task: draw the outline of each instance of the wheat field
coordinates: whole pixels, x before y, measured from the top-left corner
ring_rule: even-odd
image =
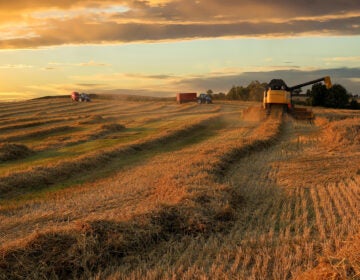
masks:
[[[179,105],[172,101],[152,100],[111,100],[98,98],[90,103],[76,103],[64,98],[51,98],[0,104],[0,279],[360,279],[360,187],[360,111],[324,109],[313,109],[317,119],[312,123],[296,121],[275,111],[267,118],[258,113],[260,104],[243,102],[220,102],[210,105],[200,105],[193,103]]]

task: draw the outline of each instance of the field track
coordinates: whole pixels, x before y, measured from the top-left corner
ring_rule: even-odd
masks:
[[[204,105],[190,104],[178,105],[173,102],[97,100],[91,103],[74,103],[64,99],[44,99],[0,105],[0,140],[9,144],[0,148],[0,279],[45,278],[146,279],[300,279],[320,274],[317,269],[321,265],[327,268],[327,276],[356,277],[360,267],[348,244],[349,240],[355,244],[360,225],[360,162],[359,113],[352,111],[317,109],[317,118],[314,124],[298,122],[275,112],[266,119],[246,108],[260,105],[239,102]],[[26,152],[4,150],[17,147],[13,144],[22,145]]]

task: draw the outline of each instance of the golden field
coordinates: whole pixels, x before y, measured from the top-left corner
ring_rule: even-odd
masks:
[[[360,279],[360,111],[315,108],[316,118],[313,123],[301,122],[274,112],[266,119],[257,113],[258,103],[236,102],[220,102],[210,105],[200,105],[193,103],[179,105],[172,101],[152,100],[147,101],[94,99],[92,103],[76,103],[64,98],[51,98],[0,104],[0,279]]]

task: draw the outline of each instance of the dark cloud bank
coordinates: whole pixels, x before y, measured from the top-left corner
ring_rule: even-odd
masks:
[[[352,81],[352,79],[360,77],[360,68],[337,68],[335,69],[318,70],[310,71],[288,70],[280,70],[264,72],[245,72],[240,74],[212,76],[207,78],[207,76],[184,79],[175,84],[175,85],[180,93],[184,89],[193,89],[193,91],[204,92],[209,89],[212,89],[215,93],[220,92],[227,93],[233,85],[238,86],[246,86],[253,81],[268,82],[272,79],[277,78],[281,78],[290,86],[302,83],[326,76],[330,76],[334,84],[336,83],[345,86],[348,91],[353,94],[360,94],[360,80],[356,81]],[[142,91],[130,89],[112,89],[110,90],[97,90],[98,93],[131,94],[149,96],[175,96],[175,92],[156,90],[142,90]]]

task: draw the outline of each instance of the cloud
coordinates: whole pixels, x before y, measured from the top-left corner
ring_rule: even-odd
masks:
[[[102,22],[94,23],[83,17],[67,20],[50,20],[46,25],[37,29],[35,33],[27,37],[10,39],[4,39],[0,40],[0,48],[4,49],[9,48],[34,48],[42,46],[48,46],[70,44],[88,44],[121,43],[150,41],[179,40],[221,37],[270,37],[294,36],[299,34],[308,35],[356,35],[360,34],[360,28],[352,28],[355,23],[360,21],[360,15],[359,17],[321,21],[301,21],[297,20],[284,23],[264,22],[257,23],[247,22],[223,23],[203,23],[199,24],[195,23],[157,24],[126,23]]]
[[[104,73],[89,75],[74,75],[70,77],[72,80],[81,81],[86,81],[90,80],[95,81],[105,81],[110,83],[115,82],[119,82],[123,83],[126,81],[136,81],[136,85],[143,85],[144,82],[153,81],[169,82],[179,80],[183,77],[169,74],[150,74],[152,75],[141,73],[129,73],[115,72],[110,74],[104,74]]]
[[[115,2],[122,2],[120,1],[116,1],[100,0],[96,1],[88,0],[60,0],[56,1],[40,0],[34,0],[30,1],[28,0],[6,1],[1,0],[0,3],[0,10],[7,10],[11,11],[18,10],[22,11],[23,10],[28,10],[51,9],[56,8],[67,9],[78,6],[87,7],[98,7],[103,4],[107,4]],[[124,2],[126,1],[121,1]]]
[[[153,7],[144,4],[140,9],[130,9],[127,15],[137,17],[141,14],[145,14],[149,17],[154,18],[181,22],[188,21],[194,22],[199,21],[213,22],[218,21],[250,20],[257,21],[281,19],[284,20],[293,20],[297,18],[318,17],[333,15],[343,15],[347,13],[359,12],[359,2],[355,0],[348,0],[345,5],[343,0],[328,0],[324,6],[324,1],[316,0],[310,3],[307,1],[299,1],[277,0],[270,1],[266,0],[230,0],[226,1],[216,0],[201,0],[197,1],[189,0],[174,0],[168,2],[164,5]]]
[[[161,74],[155,75],[149,75],[138,73],[119,73],[118,76],[122,76],[126,78],[146,79],[153,80],[172,80],[177,78],[176,76],[172,75]]]
[[[221,91],[226,92],[234,85],[247,86],[252,81],[269,82],[270,80],[275,78],[282,79],[290,86],[309,81],[326,76],[330,76],[333,83],[338,83],[344,85],[351,93],[359,93],[358,90],[360,86],[360,81],[358,78],[360,75],[360,68],[335,68],[331,69],[320,69],[304,71],[293,69],[284,69],[278,70],[246,72],[229,75],[216,76],[205,74],[199,77],[188,77],[181,80],[178,84],[179,87],[187,88],[191,88],[204,91],[210,88],[216,92]]]
[[[360,56],[346,56],[344,57],[333,57],[325,58],[324,61],[331,62],[360,62]]]
[[[175,97],[174,92],[168,91],[170,90],[148,89],[139,89],[119,88],[115,88],[113,89],[109,89],[97,90],[96,93],[99,94],[120,94],[133,95],[142,96],[161,97]]]
[[[31,97],[37,97],[49,95],[62,95],[67,94],[73,91],[82,91],[91,92],[96,91],[96,92],[109,89],[108,85],[97,83],[44,83],[40,84],[36,84],[24,86],[22,91],[31,93]],[[3,100],[2,96],[0,94],[0,100]]]
[[[3,65],[0,65],[0,69],[24,69],[33,68],[33,66],[32,65],[18,64],[7,64]]]
[[[110,64],[104,63],[102,63],[96,62],[92,60],[90,61],[78,64],[76,64],[74,65],[89,67],[96,67],[100,66],[101,67],[106,66],[110,66]]]
[[[359,12],[360,9],[358,0],[347,0],[345,5],[343,0],[328,0],[324,6],[324,1],[316,0],[310,3],[302,1],[274,0],[270,1],[266,0],[229,0],[225,1],[219,0],[146,0],[64,0],[55,1],[41,0],[18,0],[16,1],[0,1],[0,13],[5,15],[15,16],[23,15],[27,16],[40,13],[43,17],[56,15],[56,11],[62,15],[82,12],[86,14],[112,14],[118,18],[135,20],[148,19],[164,20],[182,22],[189,21],[194,22],[201,21],[210,22],[217,21],[252,20],[263,21],[263,19],[276,19],[291,20],[295,18],[305,17],[339,16]]]
[[[90,88],[91,88],[94,89],[92,88],[105,87],[105,84],[88,83],[87,83],[81,83],[76,85],[79,87]]]
[[[101,62],[97,62],[93,60],[90,60],[86,62],[75,63],[71,63],[55,62],[51,62],[47,64],[50,66],[43,68],[47,70],[52,70],[57,69],[63,67],[104,67],[111,66],[111,64]]]
[[[264,0],[252,1],[248,0],[230,1],[210,0],[181,0],[155,1],[125,0],[121,1],[79,0],[48,1],[44,0],[29,1],[25,0],[19,0],[10,2],[0,1],[0,16],[7,13],[11,15],[0,21],[0,49],[15,48],[34,48],[48,46],[72,44],[97,44],[180,40],[221,37],[255,37],[272,36],[277,37],[305,35],[360,35],[360,4],[358,0],[347,0],[345,6],[342,0],[330,0],[324,5],[323,1],[317,0],[311,2],[279,0],[270,1]]]

